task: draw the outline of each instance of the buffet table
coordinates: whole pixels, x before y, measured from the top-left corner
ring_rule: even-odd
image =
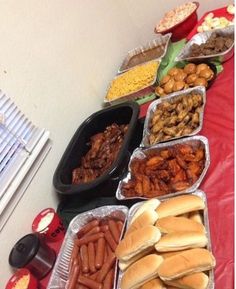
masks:
[[[217,264],[215,271],[215,283],[216,289],[234,289],[233,280],[234,263],[233,258],[234,230],[233,226],[234,212],[234,185],[233,181],[234,171],[234,107],[234,58],[231,58],[229,61],[223,64],[224,70],[220,73],[212,86],[207,92],[207,100],[204,117],[204,123],[203,128],[200,134],[206,136],[209,141],[211,162],[210,167],[200,187],[207,195],[209,212],[210,229],[213,253],[215,255]],[[149,103],[142,105],[140,112],[140,117],[145,116]],[[50,243],[48,245],[58,252],[62,242]],[[41,281],[41,288],[46,288],[50,275],[49,275]]]

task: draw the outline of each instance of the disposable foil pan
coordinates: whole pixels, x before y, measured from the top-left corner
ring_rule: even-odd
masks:
[[[193,195],[199,196],[204,202],[205,204],[205,208],[202,212],[201,218],[202,216],[203,225],[205,226],[207,239],[208,239],[207,249],[211,252],[212,252],[211,238],[210,233],[209,221],[208,212],[207,198],[205,193],[201,190],[195,190],[197,191],[190,193]],[[143,203],[144,202],[140,202],[135,204],[130,208],[129,213],[127,219],[127,229],[134,215]],[[213,268],[212,270],[209,270],[209,281],[208,285],[206,289],[215,289],[214,274]],[[120,285],[123,274],[121,270],[119,270],[118,276],[117,289],[120,289],[121,287]],[[170,198],[169,196],[166,196],[166,198],[161,200],[161,202],[166,200]]]
[[[163,49],[163,53],[158,57],[153,59],[160,59],[164,57],[167,51],[169,43],[172,33],[167,33],[169,34],[161,35],[163,34],[158,34],[156,39],[150,41],[144,45],[139,46],[134,49],[130,50],[125,58],[118,71],[118,74],[125,72],[137,66],[138,65],[145,63],[145,62],[138,64],[135,66],[128,68],[128,65],[130,60],[133,56],[137,55],[146,51],[155,48],[160,47]]]
[[[206,101],[206,92],[205,87],[201,86],[197,86],[183,91],[179,91],[171,94],[166,97],[164,97],[152,102],[149,106],[147,112],[145,120],[143,134],[143,138],[141,144],[141,146],[145,146],[146,147],[150,146],[149,141],[149,139],[151,132],[149,128],[149,124],[152,118],[154,113],[158,106],[159,105],[164,102],[170,102],[174,101],[180,97],[183,96],[191,94],[200,94],[203,98],[203,103],[199,119],[199,126],[190,134],[186,134],[181,136],[175,137],[170,138],[168,141],[180,138],[187,136],[192,136],[198,134],[201,130],[203,125],[203,121],[204,109]],[[162,142],[166,142],[164,141],[159,141]]]
[[[47,289],[66,289],[67,287],[69,272],[70,257],[72,252],[75,237],[77,232],[92,219],[97,218],[102,218],[108,216],[113,216],[124,221],[123,231],[124,229],[128,212],[128,208],[126,206],[122,206],[116,205],[118,206],[105,206],[94,209],[80,214],[73,218],[73,219],[70,223],[60,250],[54,267],[48,284]],[[117,271],[116,269],[114,280],[114,289],[116,289]],[[117,261],[115,267],[117,268]],[[121,237],[123,233],[122,231]]]
[[[217,29],[200,33],[197,34],[190,39],[180,52],[178,56],[175,59],[175,61],[180,61],[185,60],[193,62],[208,61],[216,61],[222,63],[226,61],[232,57],[234,53],[234,42],[231,47],[225,51],[220,53],[205,56],[191,57],[189,56],[191,51],[190,47],[194,44],[198,44],[199,45],[205,43],[210,37],[213,33],[216,33],[221,36],[230,36],[234,37],[234,25],[230,25],[222,29]]]
[[[137,199],[147,199],[149,198],[136,196],[132,197],[125,197],[122,193],[121,189],[123,184],[128,182],[131,178],[131,166],[132,160],[137,158],[141,159],[145,158],[147,154],[156,150],[158,151],[160,149],[171,147],[178,144],[186,144],[191,143],[194,141],[199,141],[204,145],[205,151],[205,165],[203,170],[197,181],[190,187],[187,189],[183,191],[173,192],[165,195],[159,196],[158,197],[159,199],[163,199],[168,197],[176,196],[180,195],[184,193],[189,193],[193,192],[198,189],[207,171],[210,164],[210,156],[208,139],[207,138],[203,136],[197,135],[198,136],[194,136],[168,142],[155,145],[151,147],[147,148],[142,148],[140,147],[134,150],[133,154],[131,156],[128,167],[128,172],[125,178],[122,179],[119,183],[116,193],[116,197],[118,200]]]
[[[153,93],[155,89],[154,89],[153,85],[156,83],[157,79],[157,75],[160,65],[161,60],[157,59],[149,62],[156,62],[157,64],[157,69],[156,73],[153,78],[153,81],[149,84],[141,88],[140,89],[129,94],[124,95],[119,97],[119,98],[112,100],[108,100],[105,95],[104,102],[104,103],[108,103],[112,105],[113,104],[117,104],[125,101],[134,100],[142,97],[147,95],[148,94]],[[111,81],[106,92],[106,96],[112,84],[112,81]],[[124,74],[119,74],[121,75],[117,75],[113,80],[113,81],[118,78],[122,76]],[[137,65],[139,66],[145,65],[148,63],[144,63],[140,65]],[[130,69],[136,68],[138,67],[136,66]]]

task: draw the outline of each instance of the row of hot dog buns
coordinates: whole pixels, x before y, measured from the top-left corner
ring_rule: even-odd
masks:
[[[118,245],[115,252],[116,256],[119,260],[119,268],[124,272],[121,281],[121,289],[134,289],[138,288],[145,289],[177,288],[188,289],[206,289],[209,282],[208,274],[202,272],[210,270],[215,266],[215,259],[211,252],[206,249],[208,242],[206,234],[206,230],[202,222],[202,211],[206,207],[203,199],[196,195],[192,195],[188,194],[169,199],[162,202],[156,199],[152,199],[143,203],[136,212],[129,223],[124,237]]]

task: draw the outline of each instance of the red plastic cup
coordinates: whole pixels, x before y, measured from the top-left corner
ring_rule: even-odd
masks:
[[[6,285],[5,289],[12,289],[16,286],[18,282],[24,282],[23,279],[28,276],[29,276],[28,283],[27,285],[27,280],[25,280],[25,287],[23,286],[20,288],[25,289],[37,289],[39,288],[37,279],[32,275],[28,269],[24,268],[17,270],[13,276],[9,279]]]
[[[45,237],[45,240],[52,241],[57,241],[63,239],[65,234],[65,229],[62,222],[60,218],[53,208],[46,208],[37,215],[34,220],[32,224],[32,231],[42,237]]]

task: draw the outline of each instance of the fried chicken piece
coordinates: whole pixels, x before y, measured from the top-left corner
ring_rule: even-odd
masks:
[[[177,159],[173,159],[169,161],[168,160],[168,164],[169,170],[171,175],[175,176],[180,170],[181,169],[176,160]]]
[[[173,184],[172,187],[174,191],[182,191],[188,188],[189,186],[190,188],[190,183],[187,181],[181,181],[183,182],[178,182]]]
[[[185,171],[182,169],[180,169],[178,173],[171,179],[173,183],[176,183],[181,182],[187,180],[187,177]]]
[[[158,168],[158,166],[159,166],[163,163],[164,159],[160,156],[156,156],[152,157],[146,161],[146,166],[149,167],[153,167]]]

